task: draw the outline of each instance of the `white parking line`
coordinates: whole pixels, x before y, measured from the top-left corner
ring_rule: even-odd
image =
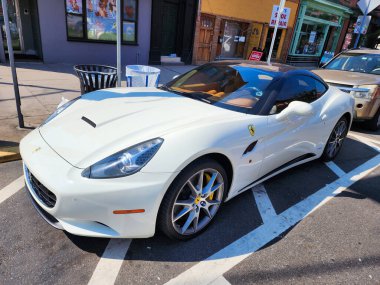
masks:
[[[260,184],[253,188],[252,190],[256,203],[257,207],[259,211],[263,222],[265,223],[269,222],[277,215],[268,195],[265,188],[263,184]]]
[[[107,246],[91,278],[88,284],[91,285],[110,285],[114,284],[119,272],[131,242],[131,239],[111,239]]]
[[[339,177],[342,177],[347,174],[338,166],[333,162],[331,161],[325,163],[330,169],[331,170]]]
[[[275,217],[268,223],[262,225],[252,231],[203,261],[198,263],[186,271],[171,280],[166,284],[209,284],[221,276],[254,252],[303,219],[316,209],[338,194],[353,184],[367,175],[380,165],[380,155],[376,156],[352,171],[343,176],[334,182],[326,186],[302,201]]]
[[[2,189],[0,191],[0,204],[4,202],[18,191],[24,187],[24,176],[21,176]]]
[[[380,147],[375,143],[379,143],[379,142],[371,138],[370,138],[356,134],[355,134],[351,132],[348,135],[348,136],[353,138],[368,145],[370,147],[379,152],[380,152]]]
[[[231,285],[231,283],[222,276],[220,276],[220,277],[214,280],[213,282],[209,283],[209,285]]]

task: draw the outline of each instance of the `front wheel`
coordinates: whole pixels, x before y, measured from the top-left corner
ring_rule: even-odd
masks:
[[[328,140],[323,153],[322,156],[322,160],[327,162],[332,160],[337,156],[341,149],[345,138],[346,138],[348,131],[348,122],[346,118],[342,117],[337,123],[334,128]]]
[[[185,240],[192,238],[200,234],[209,225],[216,215],[224,199],[225,193],[228,185],[226,172],[220,164],[213,160],[209,159],[204,159],[193,163],[183,170],[175,180],[164,197],[161,206],[158,219],[159,228],[169,237],[174,239]]]

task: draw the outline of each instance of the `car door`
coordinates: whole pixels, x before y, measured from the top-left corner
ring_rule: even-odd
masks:
[[[272,108],[268,116],[268,131],[265,138],[265,153],[260,176],[264,176],[296,162],[296,161],[315,156],[319,149],[324,146],[318,143],[318,134],[322,121],[319,110],[322,104],[315,101],[321,97],[327,88],[321,88],[322,83],[318,82],[314,78],[303,75],[294,75],[291,77],[287,78],[276,98],[273,101]],[[314,114],[309,116],[294,116],[281,121],[276,116],[281,112],[293,101],[300,101],[312,104]]]

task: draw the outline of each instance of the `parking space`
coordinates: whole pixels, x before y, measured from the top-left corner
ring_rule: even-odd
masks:
[[[76,237],[50,227],[36,214],[25,190],[21,189],[0,204],[0,225],[2,232],[0,239],[0,284],[87,284],[91,279],[91,284],[163,284],[167,282],[174,284],[215,284],[298,283],[353,283],[378,284],[380,280],[379,210],[380,158],[376,146],[380,146],[380,133],[360,133],[355,130],[347,140],[337,160],[332,164],[326,165],[318,160],[298,167],[271,179],[253,191],[249,190],[225,204],[212,225],[198,238],[185,242],[171,241],[158,232],[154,238],[134,240],[120,244],[113,253],[105,251],[110,240]],[[21,162],[0,164],[0,190],[21,176]],[[108,271],[107,280],[97,278],[98,270]],[[122,249],[127,252],[123,260],[116,260]],[[109,259],[111,263],[98,263]]]

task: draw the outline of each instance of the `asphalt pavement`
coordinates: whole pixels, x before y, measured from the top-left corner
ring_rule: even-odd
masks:
[[[26,189],[21,186],[19,178],[22,174],[22,163],[18,161],[0,164],[0,284],[164,284],[168,282],[172,284],[380,284],[380,132],[370,133],[355,125],[337,158],[331,165],[316,161],[297,167],[269,180],[262,185],[246,192],[224,204],[214,223],[201,236],[186,242],[171,241],[158,232],[152,239],[115,240],[78,237],[53,228],[44,222],[38,215],[30,202]]]

